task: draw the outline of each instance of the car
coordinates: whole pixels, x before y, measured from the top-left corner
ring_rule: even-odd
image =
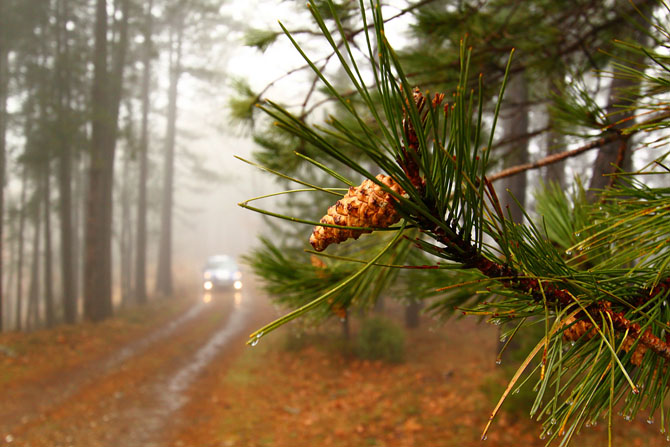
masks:
[[[203,289],[206,291],[212,291],[218,289],[231,289],[240,290],[242,287],[242,274],[236,262],[231,256],[225,255],[215,255],[208,258],[203,269]]]

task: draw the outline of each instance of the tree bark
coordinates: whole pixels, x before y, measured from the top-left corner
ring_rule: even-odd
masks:
[[[632,166],[632,159],[629,148],[631,142],[629,137],[625,139],[616,140],[600,147],[593,165],[593,172],[587,193],[587,199],[594,202],[599,195],[599,191],[608,187],[613,179],[610,175],[620,170],[629,171]],[[615,129],[627,126],[627,121],[636,113],[632,108],[636,101],[634,97],[622,98],[622,91],[626,90],[632,96],[636,95],[639,88],[639,81],[628,77],[615,76],[610,86],[608,106],[605,111],[606,115],[614,122],[622,121],[622,124],[612,127]],[[638,27],[632,29],[627,37],[632,41],[642,43],[647,39],[646,30],[651,26],[651,22],[646,22],[641,15],[638,19]],[[641,67],[645,59],[645,54],[626,53],[627,65]],[[652,5],[645,3],[639,5],[645,17],[652,11]]]
[[[67,0],[59,0],[57,7],[58,20],[57,45],[57,60],[56,77],[57,93],[56,104],[60,125],[58,155],[58,174],[60,235],[61,290],[65,323],[72,324],[76,322],[77,312],[77,301],[75,277],[75,260],[73,254],[74,245],[72,205],[72,152],[70,135],[65,135],[64,129],[70,129],[69,120],[71,111],[70,96],[71,82],[70,73],[66,65],[69,58],[69,51],[66,26],[69,7]]]
[[[173,203],[174,173],[174,160],[176,132],[178,85],[181,74],[181,60],[183,29],[183,15],[177,10],[173,18],[175,27],[171,30],[170,61],[170,82],[168,104],[168,115],[166,135],[164,171],[163,196],[162,200],[161,227],[156,288],[158,293],[167,297],[172,296],[173,289],[172,272],[172,225]]]
[[[44,294],[46,323],[47,327],[52,327],[55,323],[53,284],[52,250],[51,235],[51,209],[50,164],[48,160],[45,163],[43,175],[43,193],[44,221]]]
[[[551,114],[547,112],[549,119],[549,127],[552,129],[546,134],[545,151],[546,155],[554,154],[562,151],[564,144],[564,137],[556,130],[556,126]],[[565,161],[549,164],[545,169],[545,181],[557,183],[562,187],[565,185]],[[549,91],[554,95],[559,95],[563,84],[563,75],[562,71],[557,74],[556,78],[549,82],[554,82]]]
[[[510,79],[506,97],[509,102],[519,104],[505,118],[504,139],[511,139],[527,133],[528,125],[528,94],[526,82],[522,75],[517,75]],[[524,172],[505,180],[505,188],[510,192],[500,194],[503,207],[508,208],[514,222],[521,223],[524,217],[521,207],[525,207],[525,200],[527,185],[526,173]],[[520,140],[509,152],[504,161],[505,168],[528,162],[528,140]]]
[[[420,301],[411,300],[405,308],[405,324],[406,328],[413,329],[418,328],[420,324],[420,312],[422,305]]]
[[[7,103],[9,76],[8,37],[5,31],[6,27],[4,22],[6,15],[5,1],[0,0],[0,333],[4,328],[4,307],[6,304],[2,293],[3,289],[2,282],[3,277],[4,239],[4,203],[5,169],[6,135],[7,123]]]
[[[111,250],[114,162],[118,119],[127,44],[128,0],[122,0],[122,17],[119,27],[119,40],[114,62],[114,72],[110,75],[107,66],[107,13],[105,0],[97,0],[96,7],[95,45],[92,118],[91,153],[87,204],[85,264],[84,269],[84,314],[90,320],[99,321],[112,315],[112,277]]]
[[[150,90],[153,17],[151,11],[153,4],[153,0],[149,0],[145,14],[146,20],[144,28],[143,61],[142,88],[141,92],[142,110],[141,131],[139,149],[139,172],[136,243],[135,286],[135,298],[138,303],[145,303],[147,299],[146,272],[147,228],[146,218],[147,214],[147,187],[148,165],[148,120],[150,109]]]
[[[41,214],[42,202],[41,197],[43,188],[38,174],[36,183],[37,187],[35,191],[35,208],[33,214],[33,234],[31,275],[28,298],[27,321],[27,326],[29,330],[33,330],[39,326],[39,305],[40,283],[40,258],[41,240],[40,236],[41,232]]]
[[[21,193],[19,207],[18,251],[17,272],[16,295],[15,320],[15,327],[18,332],[22,329],[23,279],[24,247],[25,219],[27,179],[27,169],[24,164],[22,168],[22,180]]]
[[[131,304],[132,298],[132,233],[131,229],[132,223],[131,213],[130,180],[129,174],[130,168],[130,154],[125,154],[123,165],[123,176],[121,196],[121,228],[119,240],[119,262],[121,286],[121,293],[122,305],[126,306]]]

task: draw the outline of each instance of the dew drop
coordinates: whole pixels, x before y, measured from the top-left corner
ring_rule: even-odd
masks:
[[[8,443],[9,443],[13,442],[14,438],[11,434],[7,434],[5,437],[5,441]]]
[[[259,332],[251,342],[250,344],[252,347],[257,346],[260,340],[263,335],[263,332]]]
[[[669,442],[670,442],[670,435],[666,436],[666,441]]]
[[[650,417],[650,418],[647,419],[646,422],[651,425],[652,424],[654,423],[654,419]]]
[[[585,425],[586,428],[589,428],[593,425],[589,422],[586,422]]]
[[[507,337],[506,335],[502,335],[500,338],[500,342],[503,343],[505,343],[507,341]]]
[[[547,435],[551,436],[553,434],[552,430],[548,430],[547,433]]]
[[[487,440],[487,436],[485,433],[483,436],[482,434],[481,441],[483,441]]]
[[[567,250],[566,249],[565,254],[569,256],[572,255],[572,251],[571,250]]]
[[[502,362],[501,358],[497,358],[495,362],[497,364],[495,365],[500,365]]]
[[[624,417],[624,421],[625,420],[629,422],[632,420],[632,419],[630,414],[626,414]]]
[[[546,437],[547,436],[543,433],[538,437],[542,440],[544,440]]]
[[[570,344],[571,346],[575,346],[576,342],[575,341],[571,341]]]
[[[661,434],[665,434],[666,430],[663,426],[659,431],[660,431]]]
[[[640,392],[640,388],[636,386],[634,386],[632,390],[633,394],[639,394]]]
[[[519,394],[520,390],[518,387],[517,389],[516,389],[511,393],[514,394]]]
[[[575,235],[575,236],[579,238],[580,236],[581,238],[581,233],[580,232],[576,232]]]
[[[552,424],[550,425],[555,425],[557,421],[556,418],[552,418],[550,422]]]

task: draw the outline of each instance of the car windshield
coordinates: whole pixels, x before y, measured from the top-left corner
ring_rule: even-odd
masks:
[[[228,257],[216,257],[208,259],[208,260],[205,268],[209,270],[227,270],[232,271],[237,270],[237,266],[234,260]]]

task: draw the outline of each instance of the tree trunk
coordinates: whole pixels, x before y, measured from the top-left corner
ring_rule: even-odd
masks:
[[[505,126],[503,139],[513,139],[526,134],[528,129],[528,95],[526,82],[522,75],[516,75],[510,79],[506,95],[507,101],[518,104],[505,119]],[[526,171],[505,180],[504,187],[510,191],[499,194],[503,207],[508,209],[514,222],[521,223],[524,217],[522,211],[517,202],[524,208],[527,185]],[[504,163],[505,168],[528,162],[528,140],[520,140],[512,148],[505,158]]]
[[[43,175],[43,185],[44,227],[44,289],[45,309],[46,321],[47,327],[52,327],[55,323],[53,284],[52,252],[51,241],[51,208],[50,165],[49,161],[46,160]]]
[[[132,234],[131,230],[132,222],[131,215],[130,182],[129,174],[130,168],[130,154],[125,154],[123,166],[123,176],[121,196],[121,228],[119,240],[119,264],[121,280],[121,293],[122,305],[126,306],[131,304],[132,298]]]
[[[3,323],[4,319],[4,315],[3,310],[5,305],[5,301],[2,291],[3,268],[4,248],[4,203],[5,169],[6,136],[7,122],[7,103],[9,76],[8,37],[5,31],[6,27],[4,23],[6,15],[5,6],[6,2],[0,0],[0,332],[2,332],[4,327]]]
[[[610,174],[616,173],[619,169],[625,169],[626,164],[630,164],[631,160],[630,152],[628,149],[629,139],[619,139],[602,146],[598,151],[596,159],[593,165],[593,172],[587,193],[587,196],[590,201],[594,201],[597,197],[600,190],[605,189],[610,184],[611,178]],[[637,81],[632,81],[626,78],[614,77],[610,86],[609,99],[609,103],[605,113],[608,115],[613,114],[613,121],[625,120],[633,116],[634,110],[627,110],[621,112],[622,106],[629,107],[634,104],[629,101],[625,101],[621,99],[620,94],[621,89],[627,89],[633,87]]]
[[[10,256],[7,270],[8,276],[5,286],[4,294],[7,298],[6,301],[7,307],[6,311],[7,319],[9,320],[14,313],[14,306],[12,305],[12,300],[9,299],[14,288],[14,284],[17,278],[18,271],[17,267],[18,247],[19,243],[18,232],[18,219],[14,214],[10,221],[10,236],[9,240],[14,242],[10,244]],[[11,323],[8,320],[7,328],[11,327]]]
[[[551,114],[548,112],[549,120],[549,127],[552,129],[546,134],[545,149],[545,154],[548,155],[559,152],[563,149],[564,143],[563,135],[558,132]],[[547,182],[553,182],[558,184],[563,188],[565,184],[565,161],[549,164],[545,169],[545,175],[544,177]],[[550,92],[554,95],[559,95],[563,84],[563,74],[561,70],[553,80],[554,84],[550,88]]]
[[[72,155],[70,135],[65,135],[64,129],[70,129],[69,120],[71,109],[70,90],[71,86],[70,73],[66,65],[69,53],[66,24],[68,20],[68,14],[69,6],[67,0],[59,0],[58,5],[57,62],[56,76],[57,80],[57,92],[56,105],[58,109],[58,119],[60,123],[60,138],[58,150],[58,172],[60,235],[60,247],[61,281],[64,319],[66,323],[71,324],[76,323],[77,311],[77,301],[75,277],[75,260],[73,254],[74,244],[72,206]]]
[[[420,301],[411,300],[405,308],[405,324],[406,328],[413,329],[418,328],[420,324],[420,311],[422,306]]]
[[[107,72],[107,13],[105,0],[96,0],[96,13],[95,44],[92,120],[91,154],[87,203],[86,239],[86,247],[84,273],[84,314],[88,319],[99,321],[112,315],[112,278],[111,251],[114,159],[117,134],[117,127],[127,44],[128,0],[122,1],[122,18],[120,24],[119,40],[115,57],[113,75]]]
[[[138,303],[145,303],[147,299],[146,272],[147,226],[146,220],[147,214],[147,186],[148,164],[148,120],[150,109],[150,90],[151,70],[152,36],[153,18],[151,10],[153,5],[153,0],[149,0],[145,14],[146,20],[144,31],[142,88],[141,92],[142,110],[142,119],[139,149],[139,175],[136,240],[135,289],[135,298]]]
[[[602,190],[609,186],[613,179],[610,175],[620,170],[629,171],[632,166],[632,159],[629,148],[630,138],[623,138],[602,146],[599,150],[593,166],[593,172],[587,193],[587,198],[591,201],[595,201],[599,194],[598,190]],[[614,122],[622,121],[622,125],[614,126],[614,129],[629,126],[628,120],[636,113],[632,108],[636,99],[622,98],[622,89],[630,93],[637,92],[639,88],[639,80],[627,77],[615,76],[612,80],[609,93],[609,98],[605,113]],[[652,22],[644,21],[641,14],[638,20],[638,26],[631,31],[627,40],[642,43],[648,39],[647,32]],[[645,58],[644,53],[626,53],[627,65],[638,67],[643,65]],[[640,6],[645,18],[652,8],[648,3]]]
[[[17,272],[16,297],[15,318],[15,327],[18,332],[22,329],[23,279],[24,247],[25,218],[26,202],[27,176],[27,169],[24,164],[22,171],[22,180],[21,193],[19,207],[18,251]]]
[[[41,240],[40,236],[41,230],[41,209],[42,205],[41,196],[42,195],[39,175],[36,182],[37,186],[35,193],[33,220],[34,220],[33,227],[34,231],[33,234],[31,275],[28,298],[27,321],[27,326],[29,330],[33,330],[37,328],[39,324],[39,305],[40,283],[40,258]]]
[[[161,228],[156,289],[159,294],[168,297],[172,295],[173,288],[172,277],[172,225],[173,203],[174,173],[174,160],[176,132],[178,84],[181,73],[181,57],[183,29],[183,16],[177,11],[174,18],[174,27],[171,31],[170,48],[170,78],[167,127],[166,134],[163,193],[161,219]]]

